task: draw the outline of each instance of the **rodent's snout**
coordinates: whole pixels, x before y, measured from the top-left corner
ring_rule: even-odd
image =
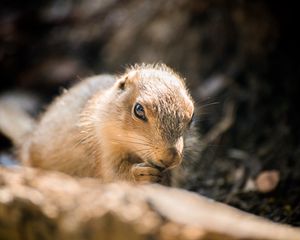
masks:
[[[180,138],[174,146],[169,147],[162,152],[160,153],[163,153],[158,156],[157,157],[157,161],[160,166],[166,169],[169,169],[177,166],[181,163],[182,159],[183,143],[183,138]]]
[[[182,159],[181,155],[176,147],[171,147],[167,149],[166,157],[159,159],[159,162],[166,168],[171,168],[176,166],[180,164]]]

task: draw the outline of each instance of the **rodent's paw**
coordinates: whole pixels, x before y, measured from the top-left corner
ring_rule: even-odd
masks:
[[[161,171],[156,168],[145,163],[139,163],[141,164],[136,164],[132,167],[131,171],[132,170],[133,177],[135,181],[135,182],[144,183],[156,183],[161,182],[162,177],[161,172]]]

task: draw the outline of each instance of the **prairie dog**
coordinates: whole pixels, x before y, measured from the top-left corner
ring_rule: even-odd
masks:
[[[89,78],[76,85],[55,100],[43,115],[32,133],[20,149],[20,158],[24,164],[41,168],[61,171],[72,175],[84,177],[97,177],[103,182],[109,182],[119,180],[124,180],[138,182],[160,182],[169,171],[180,164],[182,160],[184,143],[184,135],[193,119],[194,104],[182,78],[172,70],[164,64],[150,65],[142,64],[129,68],[122,76],[101,75]]]

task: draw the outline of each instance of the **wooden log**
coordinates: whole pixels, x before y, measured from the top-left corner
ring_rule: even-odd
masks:
[[[164,240],[179,239],[189,240],[200,239],[245,239],[252,240],[262,239],[278,240],[276,239],[293,240],[300,239],[300,229],[276,223],[245,213],[233,208],[187,191],[156,185],[135,185],[123,182],[102,185],[95,179],[77,179],[61,173],[44,171],[21,167],[17,169],[10,169],[0,168],[0,239],[75,239],[108,239],[116,240],[131,239],[135,240],[150,239],[160,239]]]

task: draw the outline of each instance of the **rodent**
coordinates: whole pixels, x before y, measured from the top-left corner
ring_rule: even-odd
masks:
[[[163,64],[150,65],[142,64],[128,68],[124,74],[116,77],[111,75],[101,75],[89,78],[76,85],[56,99],[41,117],[37,125],[20,149],[19,157],[25,165],[46,169],[61,171],[75,176],[100,178],[102,182],[110,182],[118,180],[124,180],[136,182],[162,182],[166,174],[181,163],[183,157],[184,141],[184,136],[193,118],[194,110],[194,103],[186,87],[184,80],[170,68]]]

